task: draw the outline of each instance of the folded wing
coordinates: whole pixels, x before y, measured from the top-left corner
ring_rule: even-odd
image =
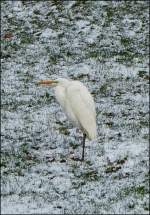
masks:
[[[73,83],[72,86],[68,87],[67,92],[67,99],[68,103],[72,109],[72,110],[80,125],[82,130],[86,133],[88,138],[91,139],[95,139],[96,137],[96,119],[95,106],[94,101],[91,95],[85,86],[80,83],[75,83],[75,86]]]

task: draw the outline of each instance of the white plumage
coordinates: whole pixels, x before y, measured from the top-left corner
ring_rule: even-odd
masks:
[[[96,117],[95,104],[92,96],[88,90],[81,82],[62,78],[60,78],[56,80],[46,80],[40,81],[37,83],[42,84],[50,84],[55,87],[55,97],[62,107],[64,111],[68,117],[76,127],[79,127],[82,131],[84,135],[83,138],[83,145],[82,160],[84,160],[84,150],[85,140],[86,136],[91,140],[96,138]]]
[[[80,82],[78,81],[69,80],[65,79],[57,79],[59,83],[59,84],[55,89],[55,95],[57,100],[60,104],[64,110],[69,119],[71,120],[74,125],[79,127],[85,134],[86,132],[87,137],[91,140],[96,138],[96,117],[95,106],[93,98],[86,87]]]

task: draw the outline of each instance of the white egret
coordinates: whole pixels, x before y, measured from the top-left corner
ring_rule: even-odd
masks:
[[[66,79],[64,78],[58,78],[60,79],[52,80],[42,80],[38,81],[38,84],[46,85],[50,85],[55,87],[55,95],[56,99],[60,104],[68,117],[76,127],[79,127],[83,133],[83,137],[82,146],[83,147],[82,154],[82,162],[84,159],[84,155],[85,141],[86,137],[90,140],[92,140],[96,138],[96,114],[94,101],[92,96],[86,87],[79,81]]]

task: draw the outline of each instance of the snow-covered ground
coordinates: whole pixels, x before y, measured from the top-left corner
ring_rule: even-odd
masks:
[[[32,214],[36,213],[59,214],[149,214],[148,151],[149,128],[148,130],[149,98],[148,82],[149,78],[148,69],[148,35],[149,29],[148,24],[148,1],[55,1],[2,1],[2,33],[1,44],[2,52],[1,67],[2,71],[1,80],[1,117],[2,121],[1,132],[2,136],[1,141],[1,195],[2,214]],[[37,80],[48,78],[56,78],[62,76],[82,81],[89,89],[93,95],[96,104],[98,137],[96,141],[86,143],[85,162],[70,160],[72,154],[80,158],[82,150],[81,139],[82,133],[71,125],[55,100],[52,89],[35,85]]]

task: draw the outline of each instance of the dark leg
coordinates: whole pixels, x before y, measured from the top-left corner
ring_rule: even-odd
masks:
[[[80,160],[84,161],[84,154],[85,144],[86,134],[84,132],[83,137],[83,143],[82,141],[83,146],[82,155],[82,159]]]

